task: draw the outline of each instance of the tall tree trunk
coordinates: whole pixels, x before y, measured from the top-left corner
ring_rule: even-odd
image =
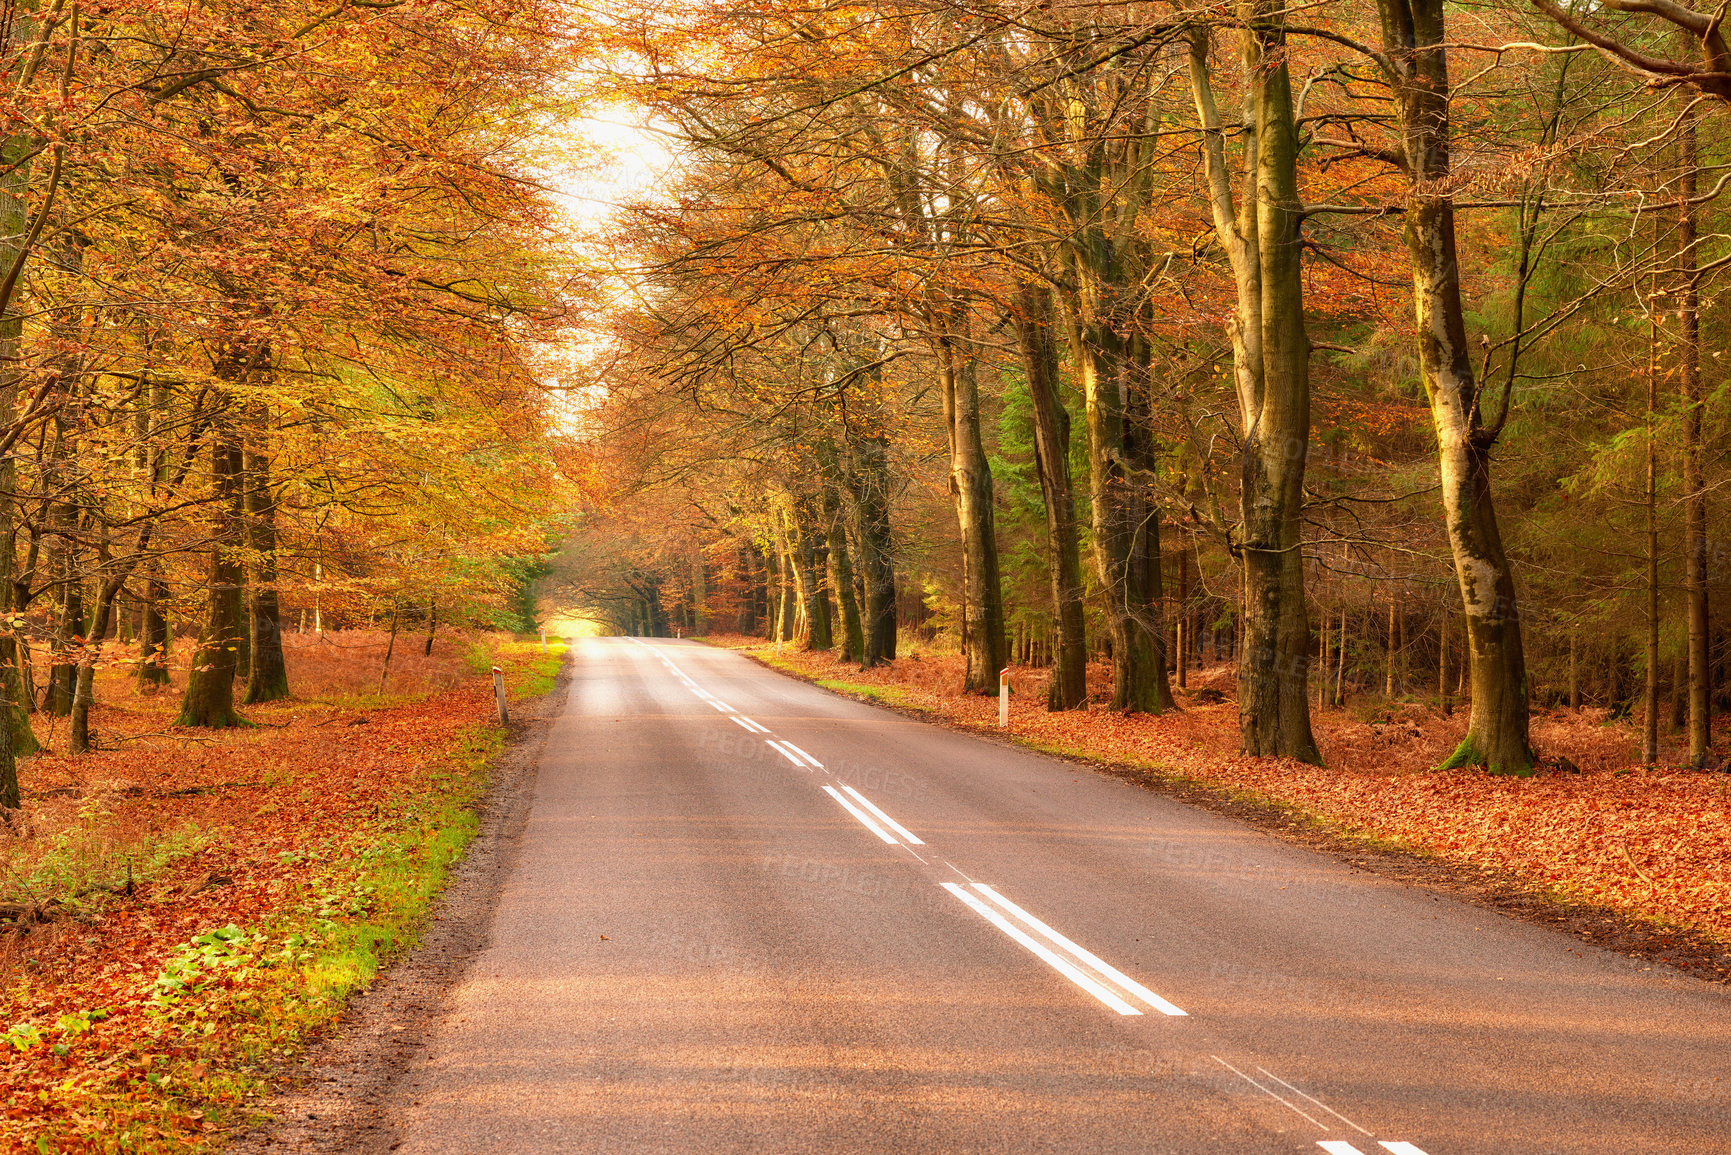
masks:
[[[864,593],[863,624],[865,644],[862,665],[869,667],[897,657],[897,592],[890,510],[890,480],[887,437],[876,428],[860,437],[849,431],[849,456],[847,476]]]
[[[1058,392],[1058,357],[1052,334],[1053,312],[1049,291],[1026,285],[1022,291],[1017,321],[1017,336],[1034,414],[1036,465],[1044,499],[1048,548],[1048,568],[1057,638],[1047,696],[1047,708],[1053,712],[1087,707],[1084,585],[1081,566],[1073,486],[1069,464],[1070,418]]]
[[[785,527],[779,527],[776,532],[772,543],[776,558],[777,595],[776,604],[774,640],[782,643],[793,642],[797,636],[796,626],[797,596],[791,554],[786,538]]]
[[[1379,0],[1384,42],[1392,70],[1393,105],[1401,130],[1410,180],[1406,196],[1405,235],[1412,269],[1419,362],[1438,442],[1441,489],[1447,531],[1467,618],[1472,692],[1467,735],[1443,767],[1483,766],[1495,773],[1529,774],[1534,760],[1529,739],[1529,696],[1513,574],[1500,535],[1491,491],[1490,454],[1506,415],[1512,372],[1497,419],[1487,426],[1480,419],[1481,382],[1475,380],[1465,329],[1452,202],[1450,96],[1444,36],[1444,0]]]
[[[1183,543],[1178,550],[1178,584],[1175,622],[1176,642],[1174,664],[1177,686],[1181,689],[1186,688],[1191,651],[1195,648],[1192,636],[1193,617],[1190,605],[1189,562],[1191,548],[1188,543]],[[1323,684],[1326,685],[1327,660],[1324,652],[1321,667],[1324,672]],[[1327,625],[1325,617],[1322,624],[1322,637],[1327,638]]]
[[[1687,656],[1685,650],[1680,650],[1673,656],[1671,682],[1671,720],[1670,727],[1673,732],[1682,731],[1686,725],[1687,715]]]
[[[1239,554],[1244,568],[1243,626],[1238,648],[1238,698],[1241,744],[1245,753],[1322,762],[1310,725],[1308,693],[1309,633],[1301,533],[1304,475],[1310,432],[1309,343],[1304,326],[1296,128],[1281,8],[1271,0],[1253,0],[1244,6],[1253,23],[1238,34],[1247,92],[1242,165],[1235,205],[1233,175],[1226,162],[1226,137],[1209,79],[1209,33],[1193,32],[1189,62],[1191,83],[1202,128],[1208,196],[1217,240],[1228,257],[1234,276],[1236,307],[1229,325],[1243,438]]]
[[[1646,446],[1644,510],[1646,525],[1646,594],[1645,655],[1646,673],[1643,696],[1642,762],[1650,767],[1658,760],[1659,660],[1659,608],[1658,457],[1655,424],[1659,362],[1659,329],[1655,295],[1655,310],[1650,324],[1647,402],[1645,422]]]
[[[840,498],[834,488],[826,486],[823,495],[822,515],[827,539],[830,585],[840,610],[843,659],[863,663],[865,650],[864,629],[859,607],[855,597],[855,582]]]
[[[951,310],[936,344],[950,452],[950,487],[961,533],[964,569],[963,599],[965,664],[963,693],[996,693],[999,669],[1006,664],[1005,622],[993,510],[993,480],[982,437],[977,373],[972,350],[960,346],[966,339],[967,310],[964,304]]]
[[[1329,616],[1325,610],[1319,614],[1318,668],[1320,675],[1318,681],[1316,706],[1319,711],[1326,707],[1331,685],[1330,645],[1331,639],[1331,628]]]
[[[804,648],[808,650],[827,650],[833,647],[833,634],[826,595],[827,546],[810,498],[800,498],[792,504],[790,528],[793,543],[795,575],[807,625],[804,637]]]
[[[9,629],[0,633],[0,810],[15,810],[22,804],[15,759],[39,748],[29,724],[23,677],[25,643]],[[32,236],[28,198],[31,158],[39,151],[41,142],[34,135],[22,132],[7,138],[0,147],[0,267],[18,270],[25,265]],[[19,520],[15,497],[19,490],[15,458],[9,454],[0,454],[0,617],[9,620],[26,608],[17,590],[16,555]],[[0,412],[11,417],[18,412],[23,316],[15,296],[0,313]],[[1,48],[8,59],[14,59],[37,37],[40,25],[37,13],[22,7],[9,19]]]
[[[1337,659],[1337,666],[1333,704],[1337,707],[1344,707],[1346,699],[1345,682],[1348,635],[1348,611],[1343,607],[1340,614],[1339,637]]]
[[[1391,591],[1387,617],[1385,661],[1385,678],[1384,697],[1392,700],[1396,692],[1396,672],[1397,652],[1396,629],[1397,605],[1395,596]]]
[[[132,567],[128,564],[126,571],[113,574],[98,583],[88,640],[81,650],[75,673],[73,698],[70,713],[69,750],[78,755],[89,752],[96,747],[89,728],[89,718],[94,696],[94,673],[99,664],[104,638],[112,621],[114,604]],[[148,548],[145,541],[140,548]]]
[[[86,617],[82,583],[72,551],[68,547],[56,550],[56,567],[60,581],[59,602],[56,625],[51,644],[52,659],[46,689],[45,712],[54,717],[67,717],[71,712],[79,653],[85,642]]]
[[[137,680],[140,691],[146,691],[168,685],[169,632],[168,623],[162,607],[169,596],[168,587],[161,577],[159,565],[153,561],[150,574],[145,584],[146,591],[139,633],[140,651]]]
[[[1084,314],[1072,316],[1068,328],[1073,358],[1078,369],[1085,403],[1092,524],[1092,552],[1112,651],[1113,689],[1110,709],[1157,714],[1172,704],[1165,673],[1165,648],[1159,601],[1158,520],[1145,495],[1146,484],[1132,476],[1132,469],[1147,462],[1142,446],[1148,431],[1132,429],[1132,391],[1147,384],[1132,382],[1132,361],[1125,344],[1097,314],[1111,311],[1098,305]]]
[[[282,642],[280,598],[277,586],[278,579],[276,517],[277,499],[271,479],[269,458],[257,453],[246,453],[246,511],[249,542],[257,567],[257,578],[250,595],[250,661],[243,702],[251,704],[287,698],[290,693]]]
[[[50,658],[42,705],[43,711],[54,718],[67,717],[71,711],[79,649],[85,641],[84,577],[80,554],[80,530],[79,487],[69,462],[77,437],[71,417],[58,413],[50,423],[50,445],[41,464],[44,492],[48,496],[46,512],[47,568],[53,584],[54,623],[49,642]]]
[[[1685,111],[1680,128],[1679,218],[1677,263],[1683,275],[1678,295],[1679,315],[1678,366],[1684,410],[1683,485],[1685,532],[1685,593],[1689,666],[1688,765],[1697,769],[1705,766],[1710,754],[1711,678],[1709,647],[1711,624],[1708,602],[1706,544],[1706,495],[1703,472],[1702,418],[1703,404],[1700,374],[1698,235],[1696,206],[1698,162],[1696,121],[1693,111]]]
[[[215,500],[214,523],[209,563],[207,616],[192,665],[177,725],[223,728],[242,724],[234,708],[233,693],[239,643],[244,630],[243,617],[244,568],[240,552],[244,532],[243,453],[231,430],[218,435],[211,448]]]
[[[438,620],[438,607],[436,601],[429,603],[427,623],[427,632],[424,643],[423,656],[431,656],[434,644]]]
[[[381,676],[378,693],[382,696],[386,689],[391,661],[394,654],[394,648],[399,630],[401,605],[400,598],[393,598],[393,604],[390,622],[387,649],[382,662]]]

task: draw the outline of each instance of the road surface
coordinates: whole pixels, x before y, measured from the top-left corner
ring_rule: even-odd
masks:
[[[1363,1154],[1731,1152],[1731,1002],[1719,988],[1374,875],[1088,770],[832,696],[725,651],[665,640],[597,639],[578,643],[568,701],[550,735],[517,859],[499,895],[488,945],[456,989],[423,1065],[402,1075],[392,1121],[403,1153],[484,1151],[1356,1153]]]

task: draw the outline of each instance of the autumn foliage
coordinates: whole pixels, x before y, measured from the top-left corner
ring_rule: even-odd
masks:
[[[93,755],[36,757],[24,823],[0,850],[0,973],[9,976],[0,999],[0,1134],[10,1146],[33,1149],[40,1136],[60,1150],[185,1148],[213,1140],[246,1118],[271,1078],[309,1035],[338,1015],[346,995],[410,942],[429,896],[474,829],[472,803],[498,740],[488,665],[503,662],[517,691],[544,689],[549,658],[497,636],[440,640],[431,656],[404,657],[379,695],[386,636],[362,631],[296,637],[288,649],[290,673],[307,697],[256,707],[253,729],[208,737],[172,727],[167,697],[126,698],[97,712],[97,724],[111,749]]]

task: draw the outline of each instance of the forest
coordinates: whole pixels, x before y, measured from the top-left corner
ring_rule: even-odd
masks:
[[[20,807],[17,763],[63,718],[65,750],[91,751],[96,675],[124,661],[137,690],[178,695],[178,725],[218,729],[243,724],[236,707],[288,697],[282,634],[361,626],[485,625],[510,614],[557,530],[557,403],[545,363],[577,315],[553,198],[536,183],[543,92],[566,65],[547,37],[555,16],[531,5],[267,4],[192,8],[58,0],[4,7],[5,137],[0,153],[0,582],[1,810]],[[168,687],[173,663],[191,669],[190,684]]]
[[[999,772],[1109,802],[1062,821],[1126,855],[1124,909],[1251,852],[1154,838],[1133,819],[1173,796],[1338,858],[1344,897],[1377,855],[1397,877],[1565,931],[1568,950],[1730,977],[1731,614],[1727,369],[1731,66],[1724,11],[1665,0],[1277,0],[790,5],[632,0],[595,7],[531,0],[0,0],[0,1146],[25,1150],[213,1150],[265,1120],[363,988],[436,931],[431,912],[474,841],[482,872],[513,862],[543,747],[571,813],[533,829],[559,831],[529,921],[584,981],[518,984],[561,999],[679,964],[745,958],[738,942],[692,938],[691,861],[725,898],[796,885],[777,910],[867,910],[858,893],[807,889],[787,863],[960,831],[936,799],[859,793],[958,774],[936,729],[874,753],[865,712],[754,669],[738,655],[905,714],[986,735],[966,797],[995,796]],[[1132,970],[1158,962],[1109,887],[1087,936]],[[621,933],[655,888],[606,871],[632,862],[682,896],[674,938]],[[765,861],[764,798],[816,849]],[[994,975],[969,939],[942,980]],[[381,1026],[375,1066],[410,1071],[399,1036]],[[680,1070],[748,1077],[676,1046]],[[749,1084],[808,1095],[805,1068]],[[508,1025],[590,1025],[537,1006]],[[784,732],[738,713],[752,685]],[[500,904],[470,887],[471,924]],[[1675,1084],[1642,1095],[1669,1112]]]
[[[663,178],[617,210],[594,242],[620,280],[591,387],[576,410],[589,498],[554,585],[628,634],[743,633],[876,666],[913,640],[961,655],[957,691],[995,694],[1000,668],[1038,667],[1046,707],[1157,715],[1182,705],[1190,671],[1228,662],[1241,752],[1323,762],[1311,718],[1365,697],[1419,700],[1467,725],[1443,765],[1526,775],[1545,754],[1531,735],[1535,710],[1597,708],[1638,728],[1641,761],[1715,767],[1713,712],[1731,703],[1730,637],[1711,607],[1723,593],[1724,329],[1725,44],[1719,16],[1665,3],[1244,3],[1218,5],[913,3],[785,9],[635,5],[610,22],[619,47],[593,71],[595,89],[668,156]],[[1090,662],[1110,675],[1091,692]]]

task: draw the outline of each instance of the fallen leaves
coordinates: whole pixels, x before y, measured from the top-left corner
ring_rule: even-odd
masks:
[[[211,1111],[233,1113],[266,1068],[299,1042],[286,1020],[316,1022],[339,1006],[342,983],[312,972],[292,983],[298,998],[334,1003],[311,1011],[277,1003],[265,992],[318,960],[318,931],[285,935],[287,926],[327,927],[332,945],[383,901],[355,864],[388,843],[403,844],[414,858],[453,857],[467,838],[425,809],[428,799],[464,798],[473,781],[453,758],[474,760],[472,735],[492,719],[492,685],[455,637],[394,685],[410,692],[389,700],[342,696],[347,683],[376,686],[382,648],[363,635],[290,648],[290,676],[336,696],[245,708],[249,720],[270,724],[218,733],[190,750],[170,724],[178,695],[132,696],[125,669],[109,673],[98,697],[102,731],[140,739],[80,758],[43,753],[20,766],[30,789],[17,835],[0,845],[0,890],[15,918],[0,944],[0,1144],[31,1145],[48,1135],[61,1151],[89,1146],[183,1147],[203,1142]],[[525,646],[500,648],[496,638],[486,659],[519,670],[546,661]],[[340,965],[371,973],[364,943]],[[266,1036],[281,1053],[256,1052]]]

